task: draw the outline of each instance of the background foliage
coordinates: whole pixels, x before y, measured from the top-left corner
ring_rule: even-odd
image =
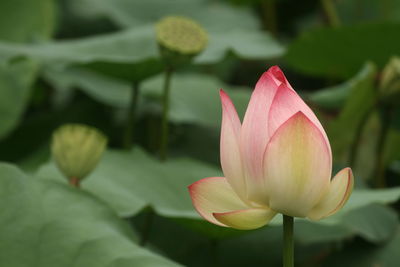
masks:
[[[220,175],[219,160],[219,130],[221,113],[218,90],[223,87],[231,96],[239,112],[242,116],[254,85],[263,71],[276,63],[282,67],[292,84],[315,111],[328,133],[334,153],[334,169],[349,165],[354,169],[356,182],[354,192],[344,209],[330,218],[317,222],[298,219],[295,224],[296,266],[400,266],[400,228],[399,220],[400,176],[400,62],[392,59],[400,54],[400,5],[398,0],[330,0],[293,2],[288,0],[63,0],[1,0],[0,8],[0,160],[0,266],[14,267],[165,266],[281,266],[281,218],[275,218],[269,226],[249,232],[221,228],[203,221],[193,209],[187,190],[189,184],[204,177]],[[191,64],[179,69],[172,79],[171,96],[169,158],[161,163],[158,157],[163,76],[164,67],[155,38],[154,23],[165,15],[184,15],[199,22],[209,34],[209,45]],[[101,129],[109,138],[109,147],[97,168],[83,183],[80,190],[70,187],[51,159],[49,147],[51,134],[56,127],[68,122],[84,123]],[[123,143],[133,84],[139,84],[140,90],[134,125],[134,147],[128,150]]]

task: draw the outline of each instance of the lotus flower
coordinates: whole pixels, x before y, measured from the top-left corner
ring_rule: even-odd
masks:
[[[220,94],[223,109],[220,145],[220,156],[222,168],[225,177],[210,177],[197,181],[188,187],[195,208],[203,218],[214,224],[239,229],[254,229],[264,226],[278,213],[295,217],[307,217],[312,220],[318,220],[334,214],[343,207],[352,192],[353,184],[353,176],[350,168],[344,168],[331,179],[332,165],[332,156],[329,140],[318,118],[293,89],[278,66],[274,66],[264,73],[257,83],[252,94],[242,125],[235,108],[228,95],[221,89]]]

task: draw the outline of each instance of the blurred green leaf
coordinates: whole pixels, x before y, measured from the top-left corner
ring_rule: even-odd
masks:
[[[372,65],[365,65],[356,75],[349,80],[343,83],[333,86],[326,88],[321,89],[308,95],[309,101],[316,104],[322,108],[329,110],[337,110],[342,108],[346,102],[350,102],[350,100],[346,101],[352,91],[357,90],[358,87],[365,87],[364,83],[372,83],[371,71],[373,73],[373,69]]]
[[[146,58],[141,61],[133,64],[131,63],[120,63],[96,61],[87,64],[83,64],[82,67],[100,74],[110,77],[122,80],[126,80],[131,83],[136,82],[140,82],[163,71],[164,67],[162,61],[157,58],[152,58],[146,59]]]
[[[295,240],[299,243],[303,245],[308,245],[317,243],[330,242],[340,241],[354,236],[354,230],[350,229],[341,223],[339,224],[329,225],[318,222],[312,222],[305,220],[296,220],[295,227]]]
[[[83,267],[98,266],[180,266],[164,258],[141,248],[135,244],[135,236],[127,224],[119,219],[108,207],[92,195],[68,186],[55,183],[51,181],[40,181],[26,176],[14,166],[6,164],[0,164],[0,190],[2,215],[0,219],[0,230],[2,238],[0,245],[0,265],[10,267],[19,266],[62,267],[79,266]]]
[[[355,145],[359,146],[353,151],[354,161],[349,163],[352,167],[354,175],[365,181],[369,179],[374,179],[376,170],[376,162],[378,159],[377,148],[379,140],[378,140],[380,133],[382,125],[378,112],[375,110],[366,115],[365,120],[367,121],[360,123],[365,123],[361,130],[362,130],[361,135],[354,137],[353,143],[351,149],[355,149]]]
[[[395,188],[374,190],[354,190],[349,200],[346,204],[343,209],[336,214],[320,221],[314,222],[303,219],[296,220],[296,228],[297,226],[296,237],[298,241],[304,244],[308,244],[318,242],[322,242],[335,241],[351,237],[358,235],[371,242],[377,243],[381,243],[389,240],[395,231],[399,221],[395,212],[391,209],[382,205],[397,202],[400,198],[400,187]]]
[[[13,61],[0,63],[0,122],[1,120],[0,129],[0,138],[4,138],[8,134],[17,126],[20,119],[29,102],[31,91],[31,87],[36,77],[37,64],[31,60],[21,58],[17,58]]]
[[[177,123],[195,123],[219,127],[221,120],[221,106],[219,96],[219,89],[223,88],[230,96],[235,105],[239,115],[244,115],[250,96],[251,92],[247,87],[230,86],[209,75],[191,74],[183,74],[181,75],[173,75],[171,83],[171,93],[170,98],[171,100],[170,119]],[[160,100],[162,96],[162,90],[163,76],[160,75],[144,82],[142,86],[143,94],[149,98]]]
[[[262,60],[280,57],[284,53],[284,49],[269,33],[246,29],[235,28],[223,33],[219,32],[209,32],[209,43],[204,52],[194,59],[195,63],[204,64],[212,64],[221,61],[226,55],[230,51],[240,58],[251,60]]]
[[[329,124],[328,132],[332,145],[334,155],[338,157],[343,156],[344,153],[348,151],[356,138],[359,138],[359,128],[361,124],[371,110],[377,100],[376,101],[377,91],[374,85],[376,70],[375,66],[372,64],[366,64],[357,76],[352,82],[352,86],[342,110],[337,118]]]
[[[384,245],[376,246],[369,244],[356,243],[350,244],[346,246],[340,251],[331,255],[328,260],[323,266],[341,266],[364,267],[369,267],[382,266],[393,267],[397,266],[400,261],[400,256],[398,252],[398,248],[400,247],[400,228],[398,227],[396,232],[393,236],[390,242]]]
[[[296,225],[295,237],[298,242],[304,245],[316,243],[329,242],[352,238],[357,235],[373,243],[382,243],[390,239],[396,230],[399,221],[394,210],[383,205],[384,201],[384,197],[377,199],[367,198],[363,199],[363,203],[357,206],[350,202],[346,204],[345,209],[338,214],[316,222],[304,219],[296,219]],[[397,196],[393,202],[400,198],[400,192],[398,189]],[[353,194],[358,195],[357,189]],[[350,206],[346,208],[347,204]]]
[[[109,106],[128,108],[131,91],[130,84],[126,81],[121,80],[110,77],[88,70],[80,68],[68,68],[64,69],[50,68],[46,68],[43,72],[45,79],[55,88],[62,91],[69,91],[75,89],[79,89],[83,91],[94,99]]]
[[[28,1],[22,0],[2,0],[0,3],[0,40],[4,40],[14,42],[29,42],[49,38],[53,32],[55,21],[55,9],[54,0],[32,0]]]
[[[347,97],[351,90],[353,84],[350,84],[350,82],[345,82],[345,83],[321,89],[313,93],[308,96],[309,101],[315,104],[324,109],[329,110],[336,110],[340,109],[343,105]]]
[[[143,2],[124,0],[109,1],[99,0],[81,0],[71,3],[77,13],[87,16],[106,16],[119,25],[126,28],[133,27],[137,27],[144,24],[154,23],[163,17],[171,14],[189,17],[201,24],[207,31],[209,35],[209,43],[205,51],[196,58],[194,62],[203,63],[215,63],[223,59],[228,51],[231,51],[241,58],[257,60],[275,58],[281,56],[284,52],[284,48],[266,32],[262,32],[258,21],[250,9],[242,7],[235,7],[226,3],[220,2],[212,2],[204,0],[194,0],[190,1],[182,0],[171,0],[167,2],[162,0],[151,0]],[[231,25],[235,25],[234,29]]]
[[[180,223],[212,238],[224,238],[238,235],[237,231],[221,229],[211,229],[216,227],[204,225],[208,222],[197,223],[191,220],[200,218],[193,207],[186,187],[193,182],[205,177],[222,175],[219,170],[203,163],[190,159],[172,159],[165,163],[159,163],[138,149],[131,152],[108,151],[99,166],[87,180],[83,182],[83,187],[105,201],[118,212],[118,214],[125,217],[135,215],[146,206],[150,206],[161,216],[179,218]],[[392,203],[400,199],[400,188],[376,190],[355,190],[347,204],[338,214],[317,222],[299,220],[305,229],[313,229],[309,224],[316,226],[320,231],[307,234],[299,234],[299,238],[305,243],[335,240],[359,234],[371,241],[378,242],[387,239],[397,221],[392,212],[386,208],[376,205]],[[52,163],[41,168],[37,174],[38,177],[46,179],[56,179],[61,183],[66,182]],[[269,224],[272,226],[281,224],[280,215]],[[374,219],[368,217],[376,214],[382,215]],[[336,229],[338,233],[332,233]],[[185,218],[190,220],[181,220]]]
[[[399,151],[400,143],[400,133],[399,131],[394,129],[390,129],[387,136],[385,143],[384,154],[384,162],[386,166],[390,164],[395,160],[400,160],[400,149]]]
[[[399,22],[400,14],[400,2],[396,0],[366,0],[362,1],[354,0],[347,0],[345,1],[337,1],[336,4],[339,16],[344,23],[369,22],[380,22],[385,21]]]
[[[399,221],[396,212],[389,208],[381,205],[375,204],[371,204],[352,211],[346,214],[343,223],[346,227],[352,230],[360,236],[369,241],[377,243],[381,243],[390,239],[396,231]]]
[[[163,66],[159,58],[159,53],[154,34],[153,25],[144,25],[133,29],[115,33],[66,41],[62,41],[28,45],[12,45],[5,43],[0,43],[0,59],[7,60],[20,55],[30,57],[42,63],[63,71],[63,66],[78,65],[115,78],[127,80],[131,82],[145,79],[162,71]],[[283,53],[283,48],[266,33],[258,34],[251,31],[238,29],[224,33],[225,37],[219,34],[211,35],[210,45],[202,55],[195,59],[197,63],[215,63],[221,60],[229,50],[241,57],[248,59],[266,59],[276,57]]]
[[[152,23],[167,15],[179,15],[189,17],[197,21],[201,24],[208,30],[216,30],[223,31],[232,29],[232,25],[236,25],[240,28],[258,28],[258,22],[251,10],[244,8],[238,8],[222,2],[212,2],[205,0],[171,0],[167,1],[161,0],[132,1],[128,0],[116,0],[112,1],[102,0],[76,0],[72,2],[72,6],[78,14],[89,16],[107,16],[112,20],[123,27],[136,26],[148,23]]]
[[[95,62],[130,63],[135,63],[154,58],[158,58],[158,49],[154,37],[153,27],[150,25],[144,25],[134,29],[122,31],[115,33],[105,34],[96,36],[77,39],[26,45],[19,44],[12,45],[5,43],[0,43],[0,54],[3,55],[13,56],[24,55],[35,58],[41,62],[49,64],[50,63],[60,66],[67,64],[83,64]]]
[[[342,210],[337,214],[343,214],[351,210],[362,207],[366,205],[371,203],[388,204],[396,202],[400,199],[400,187],[392,187],[394,188],[380,189],[362,189],[354,190],[350,198]],[[337,215],[328,218],[333,218],[338,217]]]
[[[400,57],[396,56],[393,56],[382,71],[379,82],[379,87],[381,96],[380,97],[383,102],[388,105],[395,105],[398,101],[400,94]]]
[[[205,220],[201,219],[174,218],[174,219],[178,224],[183,226],[186,228],[190,229],[195,232],[202,234],[202,236],[210,238],[216,240],[221,240],[246,234],[250,231],[244,231],[226,227],[222,227],[212,224]]]
[[[239,114],[244,115],[251,92],[246,87],[230,86],[209,75],[193,74],[177,74],[172,76],[171,89],[170,121],[177,123],[194,123],[208,126],[219,127],[221,118],[221,107],[218,90],[222,88],[227,91],[235,104]],[[63,70],[51,69],[47,69],[44,74],[47,80],[57,88],[67,90],[74,88],[79,88],[95,99],[106,104],[121,108],[128,108],[131,90],[131,86],[128,82],[108,77],[104,75],[82,69],[74,68],[69,68]],[[162,96],[163,75],[159,75],[140,84],[142,100],[141,102],[142,110],[161,111],[160,105]]]
[[[391,56],[400,54],[400,37],[398,33],[400,30],[400,24],[394,23],[382,23],[378,24],[365,24],[350,26],[344,26],[336,28],[323,28],[304,33],[289,46],[285,57],[288,64],[298,70],[311,75],[348,78],[355,74],[362,66],[367,61],[371,61],[381,68],[387,63]]]

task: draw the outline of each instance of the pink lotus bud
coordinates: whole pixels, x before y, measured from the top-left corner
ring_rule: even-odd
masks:
[[[222,119],[220,147],[221,164],[225,177],[209,177],[196,182],[188,187],[194,206],[201,216],[210,222],[222,226],[240,229],[253,229],[266,225],[278,212],[289,216],[304,217],[316,220],[332,215],[342,208],[351,194],[353,186],[353,176],[350,168],[343,169],[331,180],[332,164],[331,149],[327,135],[317,117],[292,88],[279,67],[274,66],[264,73],[256,85],[251,98],[242,125],[235,108],[228,95],[221,89],[220,94],[223,112]]]

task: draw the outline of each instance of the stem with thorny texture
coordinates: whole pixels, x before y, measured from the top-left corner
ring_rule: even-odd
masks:
[[[293,217],[289,216],[283,214],[283,263],[283,267],[293,267],[294,265],[294,244],[293,237],[294,225],[294,221]]]
[[[139,91],[139,84],[138,82],[134,82],[132,86],[131,97],[129,105],[128,115],[127,117],[125,130],[124,137],[124,147],[129,150],[132,146],[135,125],[135,121]]]
[[[162,123],[161,136],[160,153],[160,157],[163,162],[165,160],[167,156],[168,140],[169,129],[168,128],[169,108],[170,100],[169,101],[171,77],[173,72],[173,71],[171,67],[167,67],[165,70],[164,84],[163,97],[163,102]]]

